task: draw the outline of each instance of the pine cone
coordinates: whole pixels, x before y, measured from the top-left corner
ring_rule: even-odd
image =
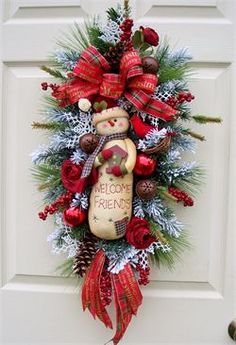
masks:
[[[77,252],[76,256],[74,258],[73,273],[79,277],[83,277],[92,261],[93,258],[96,252],[96,244],[97,240],[96,237],[95,237],[91,235],[87,235],[84,239],[84,240],[80,245]]]
[[[123,42],[119,42],[114,46],[109,48],[109,50],[105,55],[105,57],[111,66],[112,71],[114,72],[118,72],[119,70],[120,61],[124,53],[125,49],[125,43]]]

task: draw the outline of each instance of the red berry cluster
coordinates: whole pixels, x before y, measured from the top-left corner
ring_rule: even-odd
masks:
[[[167,99],[166,103],[170,106],[175,109],[177,108],[178,102],[177,98],[175,96],[171,96]]]
[[[112,299],[112,288],[110,276],[109,272],[105,269],[104,269],[101,276],[100,285],[101,298],[103,306],[105,307],[111,303]]]
[[[149,284],[150,280],[149,279],[150,271],[150,267],[145,268],[145,270],[139,263],[136,267],[136,271],[137,270],[139,274],[139,278],[138,283],[141,285],[145,285]]]
[[[42,220],[46,220],[49,213],[51,215],[58,211],[61,206],[63,206],[67,205],[71,202],[73,194],[70,192],[66,192],[66,193],[62,195],[54,202],[50,205],[47,205],[43,211],[38,213],[39,218]]]
[[[194,100],[195,97],[189,92],[180,92],[177,97],[179,103],[182,103],[186,101],[187,102],[192,102],[190,101]]]
[[[191,102],[195,97],[189,92],[181,92],[176,96],[171,96],[167,99],[166,103],[170,106],[175,109],[177,108],[179,104],[181,104],[185,102]]]
[[[188,206],[193,206],[194,202],[192,198],[185,192],[173,187],[169,187],[168,190],[169,194],[170,194],[176,198],[177,200],[177,202],[183,202],[185,207]]]
[[[47,82],[42,82],[44,83],[41,83],[42,90],[47,91],[48,88],[51,88],[53,92],[54,91],[58,91],[57,90],[59,86],[55,84],[50,83],[49,85]]]
[[[120,38],[122,42],[126,42],[126,50],[130,50],[134,47],[133,46],[131,39],[132,33],[133,20],[129,18],[127,18],[120,26],[121,31],[122,29],[122,35],[121,33]]]

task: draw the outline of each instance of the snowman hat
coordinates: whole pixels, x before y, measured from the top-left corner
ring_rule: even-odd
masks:
[[[95,126],[100,122],[108,120],[114,118],[129,118],[129,114],[123,109],[117,106],[111,108],[105,109],[98,113],[94,113],[93,118],[93,125]]]

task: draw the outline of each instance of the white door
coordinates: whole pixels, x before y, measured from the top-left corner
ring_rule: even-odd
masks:
[[[236,316],[236,295],[233,283],[236,279],[233,275],[233,241],[235,234],[236,189],[235,185],[236,121],[235,79],[236,73],[233,63],[233,50],[236,43],[233,39],[233,22],[236,14],[235,1],[221,0],[133,0],[134,11],[140,25],[153,26],[162,35],[168,35],[175,46],[188,46],[194,57],[193,66],[196,72],[192,80],[192,89],[196,97],[193,112],[211,115],[221,115],[224,121],[222,126],[202,127],[197,129],[207,136],[207,142],[199,145],[197,158],[208,168],[208,175],[195,208],[183,213],[184,221],[188,224],[194,246],[192,253],[184,253],[182,263],[177,266],[175,272],[157,271],[153,273],[151,285],[143,289],[144,301],[137,319],[133,319],[122,344],[228,344],[232,342],[227,334],[228,323]],[[1,142],[2,146],[1,175],[1,257],[2,265],[1,314],[2,318],[1,343],[30,344],[103,344],[111,335],[100,323],[93,320],[87,312],[83,314],[75,281],[70,279],[63,279],[55,275],[54,270],[62,258],[53,256],[45,238],[54,225],[40,222],[37,217],[41,198],[31,180],[29,154],[42,141],[42,137],[30,127],[32,121],[37,119],[40,106],[40,84],[46,77],[39,67],[47,62],[47,54],[52,50],[55,38],[76,18],[81,23],[86,12],[95,12],[116,1],[92,0],[2,0],[2,91]]]

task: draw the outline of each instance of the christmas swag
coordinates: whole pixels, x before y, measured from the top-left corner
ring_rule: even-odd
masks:
[[[41,67],[59,81],[56,83],[42,82],[42,89],[51,91],[45,98],[46,102],[45,118],[44,122],[34,122],[33,127],[49,131],[49,145],[40,147],[32,156],[34,166],[33,173],[39,184],[39,190],[45,192],[45,209],[38,214],[43,221],[50,215],[54,215],[56,227],[48,238],[54,253],[66,253],[67,258],[61,267],[62,273],[83,278],[82,291],[82,303],[84,311],[87,307],[94,318],[98,318],[108,327],[112,328],[112,323],[106,308],[113,300],[116,308],[116,331],[112,341],[117,345],[142,302],[142,294],[139,286],[149,284],[150,263],[171,267],[188,244],[183,224],[176,218],[173,208],[176,202],[186,207],[194,206],[193,198],[203,173],[196,162],[182,161],[181,154],[186,151],[195,152],[195,139],[204,140],[203,136],[189,129],[189,123],[220,122],[220,119],[199,115],[191,116],[189,104],[194,98],[186,85],[190,70],[188,62],[191,58],[185,48],[174,53],[165,40],[160,44],[158,33],[149,27],[134,27],[127,1],[123,5],[108,9],[106,26],[96,18],[82,29],[77,23],[59,43],[59,48],[52,56],[53,67]]]

